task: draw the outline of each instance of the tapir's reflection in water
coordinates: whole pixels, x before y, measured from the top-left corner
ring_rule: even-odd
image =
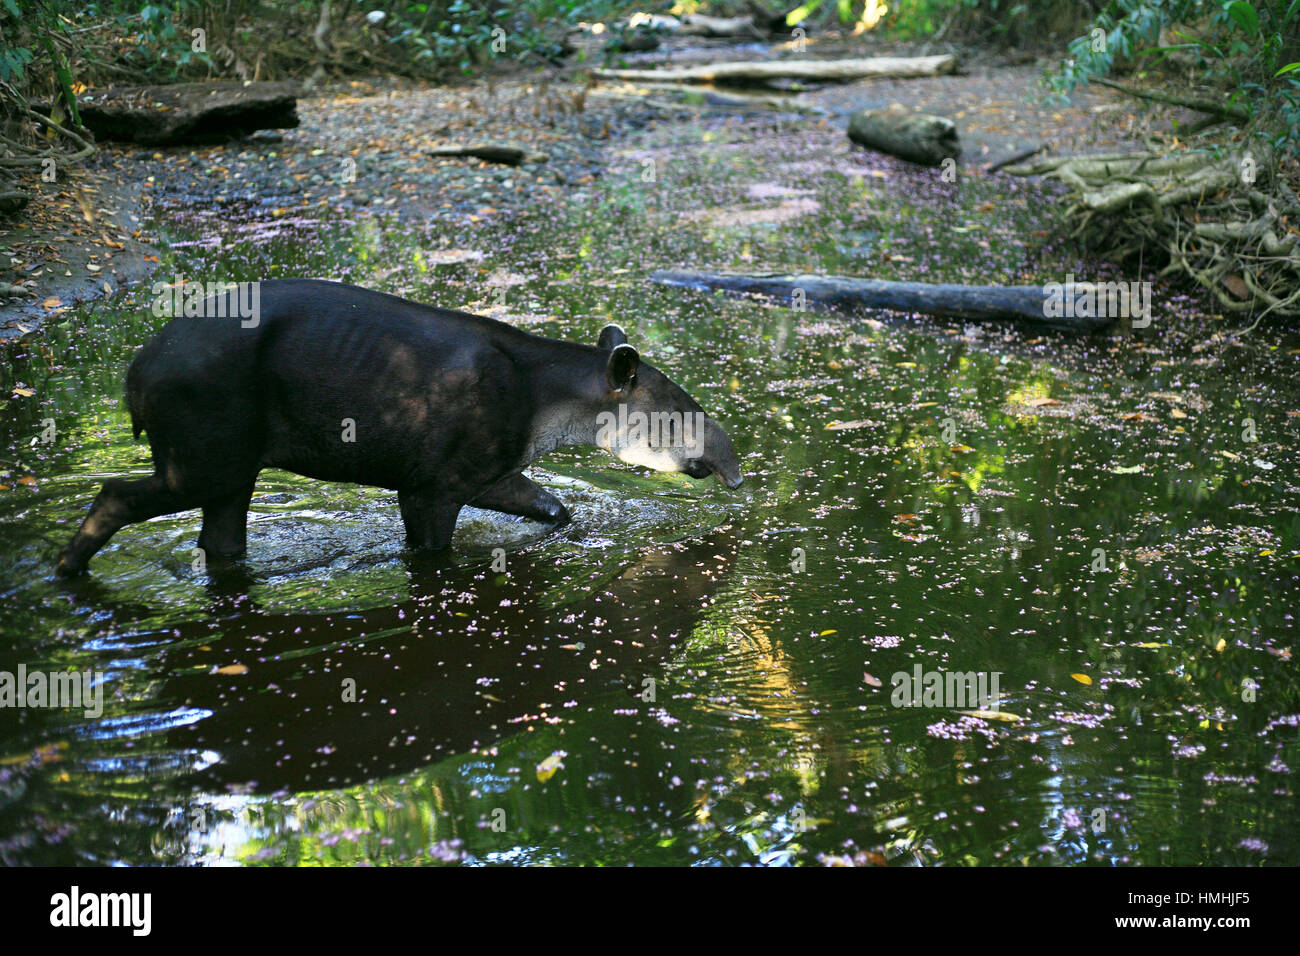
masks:
[[[555,716],[604,694],[621,707],[640,707],[644,680],[660,676],[666,656],[705,618],[734,567],[740,537],[726,526],[694,540],[646,546],[616,577],[573,602],[546,609],[538,600],[552,581],[533,568],[525,554],[512,559],[508,576],[496,576],[478,567],[449,567],[411,553],[411,598],[394,607],[316,614],[246,613],[220,624],[221,659],[256,661],[248,673],[228,676],[211,673],[212,653],[201,649],[214,633],[208,621],[181,626],[160,658],[167,675],[156,695],[204,716],[167,732],[167,748],[209,756],[194,773],[194,786],[205,788],[227,785],[262,793],[334,788],[412,771],[452,755],[488,747],[528,725],[520,718]]]

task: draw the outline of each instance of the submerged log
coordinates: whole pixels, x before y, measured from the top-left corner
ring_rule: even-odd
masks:
[[[853,80],[884,77],[922,77],[942,75],[957,72],[958,58],[949,54],[903,58],[886,57],[833,60],[794,59],[752,62],[727,62],[651,70],[623,69],[595,70],[594,75],[599,79],[612,79],[639,82],[710,83],[752,84],[787,79],[820,82]]]
[[[937,167],[946,159],[955,159],[961,155],[961,147],[956,127],[952,120],[938,116],[889,110],[863,110],[854,114],[849,121],[848,136],[854,142],[865,147],[892,155],[923,166]]]
[[[187,83],[164,86],[122,87],[84,93],[77,99],[83,124],[100,138],[154,145],[221,142],[263,129],[296,128],[300,122],[295,108],[299,88],[292,82],[229,82]]]
[[[1071,283],[1056,290],[1042,286],[972,286],[888,281],[829,275],[793,274],[756,274],[662,270],[649,275],[652,282],[703,290],[716,290],[757,295],[794,304],[819,305],[842,310],[878,309],[976,321],[1019,320],[1041,327],[1084,333],[1099,331],[1114,322],[1115,315],[1078,314],[1097,310],[1084,307],[1084,301],[1095,301],[1097,286],[1090,283]]]

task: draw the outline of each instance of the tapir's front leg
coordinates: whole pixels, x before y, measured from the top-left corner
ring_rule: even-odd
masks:
[[[429,493],[416,490],[399,490],[399,506],[405,528],[408,545],[414,549],[441,551],[449,546],[462,505],[449,503]]]
[[[568,511],[559,499],[520,473],[516,473],[502,480],[472,501],[475,507],[531,518],[540,521],[560,525],[568,523],[571,519]]]

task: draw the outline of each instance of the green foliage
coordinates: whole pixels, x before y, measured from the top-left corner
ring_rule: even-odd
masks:
[[[1096,14],[1103,4],[1097,0],[949,0],[892,0],[882,26],[889,37],[903,39],[930,39],[941,32],[945,39],[968,42],[991,43],[1000,46],[1040,46],[1060,36],[1071,35]],[[813,0],[812,6],[820,5],[821,0]],[[856,7],[865,9],[860,1]]]
[[[1300,0],[1262,0],[1254,4],[1239,0],[1112,0],[1096,19],[1090,32],[1071,41],[1068,60],[1051,85],[1059,92],[1068,92],[1081,82],[1109,74],[1121,62],[1139,62],[1153,66],[1176,53],[1189,60],[1195,72],[1207,82],[1233,91],[1229,102],[1245,107],[1259,124],[1268,127],[1272,146],[1284,146],[1300,139],[1300,79],[1295,76],[1300,63],[1285,61],[1296,52],[1300,25]],[[1160,43],[1161,32],[1170,29],[1179,43]]]
[[[521,60],[534,56],[552,61],[562,55],[564,32],[582,21],[606,20],[618,15],[631,5],[610,0],[516,0],[489,2],[465,0],[445,2],[421,2],[392,5],[390,17],[397,30],[389,43],[404,49],[418,62],[454,67],[467,74],[498,58]],[[365,3],[368,9],[382,8],[383,4]]]
[[[27,48],[6,48],[0,49],[0,82],[9,82],[21,79],[25,74],[28,65],[33,57],[33,52]]]
[[[63,82],[55,79],[58,57],[51,61],[42,36],[58,36],[77,78],[93,85],[99,82],[165,82],[235,74],[233,64],[260,64],[262,77],[300,75],[310,72],[320,61],[313,37],[321,16],[322,0],[93,0],[74,9],[62,0],[20,0],[0,0],[0,82],[20,82],[33,75],[46,95]],[[433,77],[456,71],[471,73],[497,60],[556,59],[563,54],[565,32],[581,21],[608,20],[635,8],[657,5],[607,0],[332,0],[326,42],[334,52],[329,68]],[[197,29],[203,29],[205,43],[196,42]],[[72,28],[83,28],[72,42]]]

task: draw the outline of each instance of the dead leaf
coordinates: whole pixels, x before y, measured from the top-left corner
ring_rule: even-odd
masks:
[[[958,711],[964,715],[986,720],[993,720],[1005,722],[1018,722],[1024,719],[1020,716],[1009,712],[984,710],[974,710],[972,711]]]
[[[1222,277],[1221,282],[1236,298],[1243,299],[1248,299],[1252,296],[1248,287],[1242,278],[1235,274],[1227,274]]]
[[[536,771],[537,779],[541,782],[545,782],[555,775],[556,772],[564,767],[562,758],[568,754],[563,751],[556,751],[545,759],[537,766]]]

